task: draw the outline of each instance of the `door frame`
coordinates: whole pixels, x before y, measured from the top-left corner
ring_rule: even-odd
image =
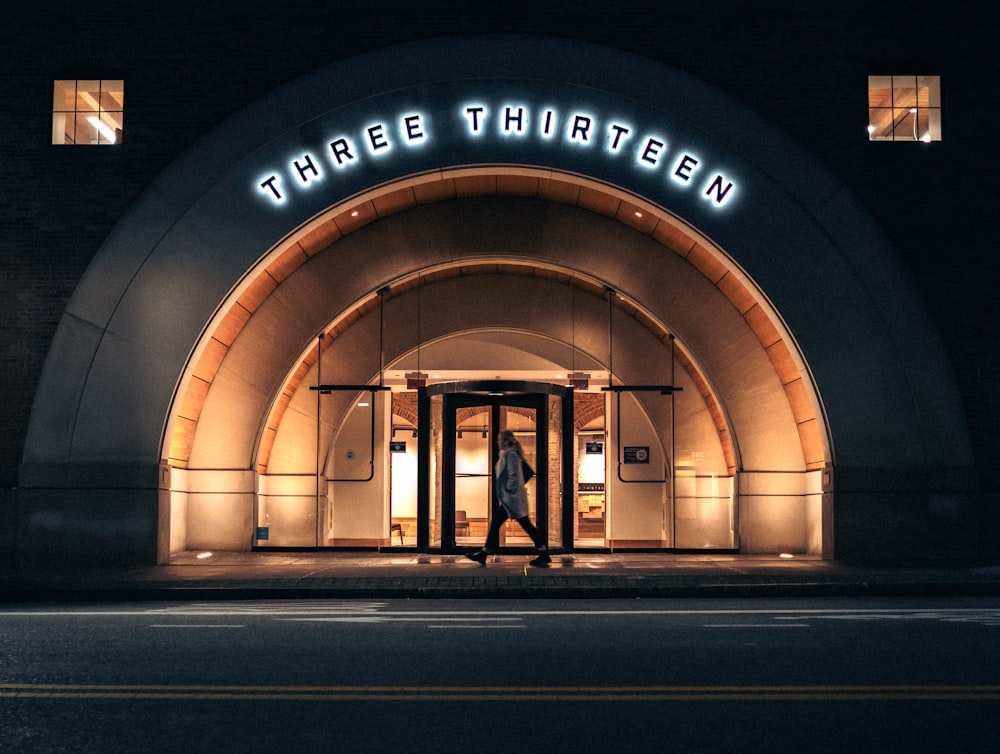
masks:
[[[445,552],[457,551],[454,540],[454,498],[455,408],[464,405],[490,405],[491,417],[503,405],[533,405],[539,411],[536,424],[539,452],[536,459],[536,473],[539,480],[548,479],[548,398],[555,395],[561,399],[562,422],[560,428],[563,452],[561,467],[561,496],[551,500],[547,489],[539,493],[540,485],[536,484],[536,517],[544,506],[545,519],[535,523],[548,539],[548,505],[562,505],[562,527],[558,547],[569,552],[573,547],[574,471],[573,455],[574,449],[573,392],[571,387],[548,383],[508,380],[480,380],[443,383],[418,388],[417,548],[423,551],[430,551],[431,465],[432,443],[431,431],[431,396],[443,395],[443,441],[442,476],[444,487],[442,491],[442,527],[440,549]],[[495,451],[491,445],[491,461],[495,461]]]

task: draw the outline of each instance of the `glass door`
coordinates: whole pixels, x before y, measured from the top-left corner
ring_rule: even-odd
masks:
[[[539,465],[539,453],[546,443],[544,432],[546,397],[542,395],[459,394],[445,395],[443,430],[442,464],[441,547],[446,550],[461,550],[483,546],[496,506],[493,478],[493,469],[498,457],[496,435],[503,430],[512,430],[524,450],[524,458],[536,471]],[[547,487],[538,488],[537,475],[527,483],[530,518],[544,535],[547,528]],[[516,522],[510,520],[500,532],[500,548],[533,548],[530,538]]]
[[[417,544],[420,549],[459,552],[484,545],[495,508],[493,471],[498,455],[495,438],[501,430],[514,432],[536,476],[527,483],[530,519],[548,541],[549,548],[572,548],[574,492],[574,441],[572,389],[547,383],[495,380],[437,383],[418,390],[417,406],[419,437],[417,496]],[[501,530],[500,548],[510,551],[533,551],[533,544],[518,523],[510,521]]]

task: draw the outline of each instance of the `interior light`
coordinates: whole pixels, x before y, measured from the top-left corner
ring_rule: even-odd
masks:
[[[635,211],[635,217],[640,218],[644,217],[643,216],[642,212],[640,211]]]
[[[780,558],[786,559],[790,559],[794,558],[794,554],[784,552],[779,555]]]
[[[358,210],[353,210],[351,213],[351,217],[357,217],[359,214]]]
[[[876,128],[874,125],[870,124],[867,126],[867,130],[868,134],[872,134],[875,132]]]
[[[368,407],[369,405],[369,403],[365,401],[362,401],[357,404],[358,407]]]
[[[909,110],[910,113],[913,114],[917,113],[917,108],[915,107],[911,107]]]
[[[196,555],[197,559],[205,559],[209,558],[213,556],[213,552],[203,552]]]
[[[113,144],[116,142],[116,135],[114,131],[96,116],[89,116],[87,120],[93,126],[107,139]]]

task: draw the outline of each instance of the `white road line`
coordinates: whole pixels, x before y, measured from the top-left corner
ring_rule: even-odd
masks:
[[[444,625],[436,625],[432,624],[427,626],[428,629],[495,629],[499,630],[518,629],[525,628],[525,625],[505,625],[495,624],[485,625],[481,624],[475,625],[458,625],[454,624]]]
[[[246,628],[246,626],[238,626],[221,623],[155,623],[150,626],[146,626],[146,628]]]
[[[702,623],[702,628],[812,628],[808,623]]]

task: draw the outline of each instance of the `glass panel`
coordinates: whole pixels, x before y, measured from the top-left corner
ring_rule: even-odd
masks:
[[[914,105],[912,108],[895,108],[893,111],[893,118],[895,125],[893,138],[898,141],[903,141],[907,140],[912,141],[917,139],[917,109]]]
[[[429,477],[429,547],[441,547],[441,524],[439,512],[442,508],[442,501],[443,481],[441,460],[443,456],[443,435],[442,431],[443,421],[444,400],[442,395],[431,395],[430,400],[430,448],[431,446]]]
[[[908,108],[917,106],[916,76],[893,76],[893,106],[898,108],[902,107]]]
[[[685,390],[673,395],[676,416],[674,474],[674,546],[679,549],[736,549],[736,508],[734,473],[735,461],[731,448],[726,445],[727,434],[720,431],[704,398],[695,390]]]
[[[460,546],[478,545],[485,541],[490,513],[492,468],[491,463],[492,432],[490,426],[490,410],[488,406],[459,409],[458,415],[462,420],[457,429],[455,457],[455,528],[456,544]]]
[[[75,101],[75,110],[79,112],[98,112],[100,104],[100,80],[82,80],[77,82],[76,96]]]
[[[869,107],[875,108],[892,107],[892,80],[891,76],[869,76]]]
[[[547,540],[549,547],[562,547],[562,528],[563,516],[562,493],[562,468],[564,451],[562,439],[562,398],[551,394],[548,398],[547,478],[543,481],[547,484],[547,519],[548,523]]]
[[[73,143],[81,145],[86,144],[97,144],[99,133],[96,124],[99,118],[91,112],[83,112],[79,111],[75,114],[74,133],[75,137]]]
[[[100,83],[100,109],[103,111],[123,111],[123,80],[102,80]]]
[[[500,412],[500,430],[507,429],[513,431],[524,452],[525,459],[534,469],[538,469],[536,438],[537,411],[533,408],[518,406],[502,406]],[[534,547],[531,539],[517,522],[509,520],[501,531],[501,547]],[[538,527],[536,503],[537,499],[536,488],[538,481],[537,475],[526,484],[529,509],[529,518]]]
[[[671,419],[670,414],[670,396],[662,396],[657,392],[611,393],[608,465],[607,526],[612,546],[624,548],[655,548],[669,546],[670,497],[669,456]]]
[[[417,500],[418,450],[416,392],[393,393],[393,411],[390,444],[390,546],[417,545]]]
[[[73,111],[76,94],[76,80],[56,80],[54,83],[53,112],[58,112]]]
[[[74,121],[72,115],[64,112],[53,112],[52,140],[52,144],[73,144],[73,134],[72,129]]]
[[[918,104],[923,107],[932,107],[936,108],[941,106],[940,97],[940,76],[919,76],[917,79],[917,86],[920,93],[920,100]]]

